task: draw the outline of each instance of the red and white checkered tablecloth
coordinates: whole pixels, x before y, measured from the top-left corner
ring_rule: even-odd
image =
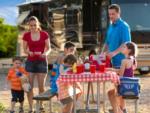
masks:
[[[60,100],[66,98],[66,97],[70,96],[70,95],[68,91],[69,91],[70,87],[74,87],[73,86],[74,81],[75,83],[80,82],[103,82],[110,81],[114,83],[119,83],[119,77],[115,72],[107,71],[103,73],[98,72],[94,73],[86,72],[78,74],[73,74],[73,73],[71,74],[67,73],[69,74],[60,75],[57,82],[58,88],[58,96]],[[72,91],[73,93],[73,90]]]
[[[119,77],[115,72],[107,71],[103,73],[98,72],[94,73],[86,72],[78,74],[73,74],[73,73],[71,74],[67,74],[63,75],[63,74],[60,76],[58,80],[66,83],[79,82],[94,82],[99,81],[101,82],[110,81],[114,83],[118,83],[119,81]]]

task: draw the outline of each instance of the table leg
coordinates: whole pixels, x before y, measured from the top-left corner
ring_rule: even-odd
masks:
[[[74,110],[73,108],[74,113],[76,113],[76,86],[74,82],[73,84],[73,104],[74,108],[73,106]]]
[[[40,101],[38,100],[36,100],[36,113],[40,113],[39,109],[40,107]]]
[[[82,108],[84,108],[85,107],[84,102],[85,98],[84,93],[85,89],[84,91],[84,83],[82,84],[83,86],[82,85],[83,89],[82,102]]]
[[[97,107],[98,113],[100,113],[100,84],[98,80],[97,82]]]
[[[95,103],[94,94],[94,89],[92,81],[90,86],[91,86],[92,99],[92,102]]]
[[[90,109],[89,108],[89,98],[90,88],[91,82],[88,82],[88,88],[87,93],[86,106],[86,110]]]
[[[104,113],[105,113],[105,97],[106,91],[105,82],[103,82],[103,109]]]
[[[135,99],[135,113],[138,113],[138,99]]]

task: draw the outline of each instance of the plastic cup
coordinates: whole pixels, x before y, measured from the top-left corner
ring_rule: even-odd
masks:
[[[78,74],[83,72],[82,65],[77,65],[77,74]]]
[[[84,71],[84,64],[79,65],[82,67],[80,67],[82,71],[83,73]]]
[[[95,73],[96,69],[96,65],[90,65],[90,71],[91,73]]]
[[[105,73],[105,64],[103,63],[99,65],[99,71],[103,73],[104,71]]]

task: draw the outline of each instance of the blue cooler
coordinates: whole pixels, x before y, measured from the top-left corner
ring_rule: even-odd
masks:
[[[129,96],[138,97],[140,93],[140,87],[139,78],[133,77],[121,77],[120,80],[120,85],[118,87],[118,91],[119,95],[123,96],[124,97]]]

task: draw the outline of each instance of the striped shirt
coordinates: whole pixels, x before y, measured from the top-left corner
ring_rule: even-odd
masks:
[[[20,79],[16,74],[16,68],[10,68],[7,76],[7,80],[10,81],[11,87],[11,89],[16,90],[22,90],[21,80]],[[17,68],[18,71],[28,76],[28,74],[23,67],[19,67],[21,68]]]

